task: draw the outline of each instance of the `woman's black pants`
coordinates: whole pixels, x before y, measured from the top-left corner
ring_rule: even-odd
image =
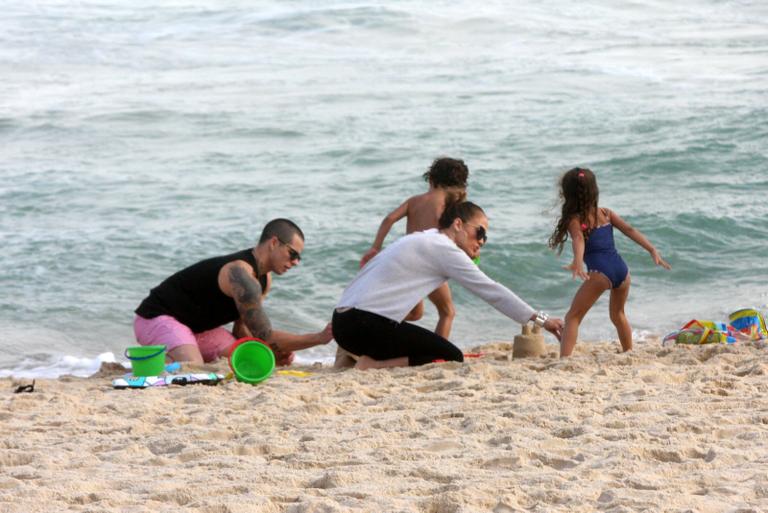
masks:
[[[405,322],[397,322],[370,312],[352,308],[341,312],[335,310],[332,320],[332,327],[334,338],[339,346],[351,353],[359,356],[366,355],[376,360],[384,360],[401,357],[408,357],[409,365],[414,366],[430,363],[436,360],[455,361],[463,361],[463,352],[446,339],[427,329]]]

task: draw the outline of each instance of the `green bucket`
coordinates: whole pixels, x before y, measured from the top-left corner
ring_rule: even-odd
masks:
[[[133,375],[146,377],[149,376],[157,376],[163,373],[165,368],[165,360],[166,346],[162,345],[149,345],[147,346],[140,346],[128,347],[125,352],[125,356],[131,361]]]
[[[229,364],[235,376],[238,381],[252,384],[260,382],[268,378],[273,372],[275,365],[275,358],[271,349],[267,345],[252,339],[239,343],[233,348],[229,358]]]

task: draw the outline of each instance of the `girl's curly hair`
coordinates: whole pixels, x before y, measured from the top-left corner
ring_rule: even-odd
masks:
[[[561,215],[548,242],[549,247],[561,254],[564,244],[568,238],[568,225],[571,219],[576,216],[583,223],[589,226],[597,225],[597,214],[599,191],[594,173],[590,169],[577,167],[565,172],[560,181],[560,189],[559,196],[562,203]]]

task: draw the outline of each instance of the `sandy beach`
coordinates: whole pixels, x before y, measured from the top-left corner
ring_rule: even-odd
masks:
[[[768,349],[759,345],[664,348],[654,341],[639,343],[633,354],[617,354],[615,343],[580,344],[572,360],[556,359],[554,345],[546,357],[513,360],[509,342],[481,346],[485,356],[463,364],[445,363],[416,368],[370,371],[338,371],[325,367],[301,367],[309,376],[276,375],[258,386],[229,382],[216,386],[169,387],[149,390],[113,390],[110,383],[116,372],[105,370],[93,377],[38,380],[34,393],[12,394],[18,380],[4,379],[0,422],[0,512],[295,512],[552,512],[756,512],[768,510]]]

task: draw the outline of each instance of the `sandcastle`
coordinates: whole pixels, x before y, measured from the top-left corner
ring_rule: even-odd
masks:
[[[514,337],[513,352],[513,358],[533,357],[537,357],[546,353],[546,346],[544,342],[544,336],[541,332],[541,328],[536,325],[532,327],[528,324],[524,324],[522,328],[522,333]]]

